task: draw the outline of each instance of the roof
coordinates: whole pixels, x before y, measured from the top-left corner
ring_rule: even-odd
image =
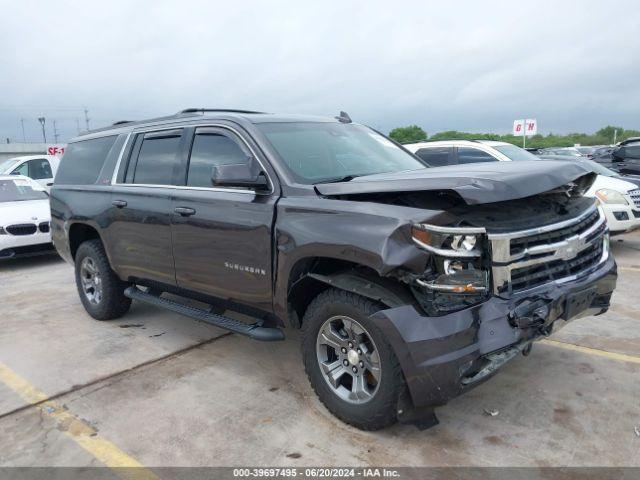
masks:
[[[49,159],[54,158],[58,158],[56,157],[51,155],[41,154],[39,155],[30,155],[20,156],[10,157],[0,161],[3,162],[7,160],[20,161],[35,159],[40,159],[45,158]]]
[[[418,147],[445,146],[451,146],[449,145],[460,146],[473,146],[479,143],[489,146],[494,147],[496,146],[511,145],[510,143],[506,142],[486,140],[441,140],[437,141],[427,141],[405,144],[402,146],[409,147],[407,146]]]
[[[255,124],[262,123],[314,122],[328,122],[335,123],[339,122],[335,118],[329,117],[306,115],[266,113],[235,109],[185,109],[173,115],[168,116],[136,121],[121,121],[109,126],[84,132],[76,138],[88,136],[105,132],[124,133],[136,128],[144,126],[165,125],[169,125],[175,123],[182,123],[186,121],[211,120],[223,120],[242,121]]]

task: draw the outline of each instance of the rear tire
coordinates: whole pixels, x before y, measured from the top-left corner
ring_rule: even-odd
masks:
[[[331,413],[346,423],[363,430],[377,430],[396,424],[398,399],[405,388],[404,378],[398,361],[390,345],[374,321],[368,318],[384,307],[368,299],[345,291],[330,289],[319,294],[310,304],[304,316],[301,330],[302,336],[302,354],[306,372],[312,387],[321,401]]]
[[[110,266],[103,246],[100,240],[95,239],[84,242],[80,245],[75,255],[75,275],[78,292],[84,308],[96,320],[107,320],[119,318],[129,310],[132,300],[124,295],[124,291],[128,284],[120,280]]]

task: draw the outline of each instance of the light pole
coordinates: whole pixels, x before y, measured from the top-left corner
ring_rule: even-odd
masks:
[[[44,117],[38,117],[38,121],[40,122],[42,128],[42,132],[44,141],[44,143],[47,143],[46,137],[46,133],[45,128],[46,118]]]

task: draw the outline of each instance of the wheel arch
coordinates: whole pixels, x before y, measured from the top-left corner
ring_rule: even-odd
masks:
[[[415,299],[406,287],[393,279],[381,277],[374,269],[358,263],[327,257],[307,257],[297,261],[291,272],[287,289],[287,300],[290,324],[295,328],[300,328],[306,309],[314,298],[323,291],[330,288],[346,291],[371,299],[389,308],[415,303]]]
[[[80,222],[76,222],[69,226],[69,234],[68,232],[70,254],[73,260],[75,260],[76,253],[79,246],[84,242],[90,240],[97,239],[104,243],[97,229],[94,227],[88,224]]]

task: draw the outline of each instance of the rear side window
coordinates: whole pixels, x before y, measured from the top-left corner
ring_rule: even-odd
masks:
[[[458,163],[461,164],[475,163],[488,162],[498,161],[495,157],[481,150],[475,148],[465,147],[458,147]]]
[[[236,142],[231,138],[221,133],[197,132],[194,139],[190,157],[187,181],[187,185],[199,187],[212,187],[212,179],[213,167],[221,165],[237,164],[246,163],[248,160],[248,156]]]
[[[56,175],[55,184],[72,185],[92,184],[96,182],[98,175],[101,170],[108,153],[116,140],[118,136],[108,136],[69,144],[61,161],[59,169]]]
[[[174,172],[180,165],[179,155],[181,136],[181,130],[173,130],[164,132],[153,132],[138,136],[132,153],[132,157],[127,174],[127,183],[155,185],[174,185]]]
[[[431,148],[423,148],[417,151],[416,155],[423,160],[430,166],[433,167],[451,165],[453,162],[451,152],[452,149],[449,147],[435,147]]]

